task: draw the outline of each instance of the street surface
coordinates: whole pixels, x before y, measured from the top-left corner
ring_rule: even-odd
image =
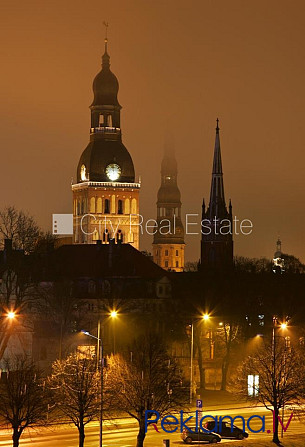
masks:
[[[57,427],[44,428],[40,430],[32,430],[25,432],[21,439],[20,446],[47,447],[78,447],[78,432],[76,428],[66,425]],[[129,418],[116,420],[116,426],[109,422],[104,423],[103,447],[134,447],[136,443],[136,438],[138,430],[136,424]],[[229,415],[233,417],[238,414],[243,416],[247,420],[250,416],[257,415],[266,416],[266,430],[272,430],[272,416],[271,412],[262,407],[226,410],[208,411],[202,413],[205,415],[210,414],[214,416],[220,416]],[[161,433],[157,433],[153,427],[149,427],[145,442],[145,447],[163,447],[163,439],[169,439],[171,442],[171,446],[180,446],[185,445],[180,437],[180,433],[167,434],[161,430],[160,424],[157,425]],[[86,428],[86,432],[85,447],[98,447],[99,443],[99,426],[97,422],[89,424]],[[293,417],[286,434],[293,435],[301,433],[305,433],[305,427],[304,422],[300,422],[297,418]],[[12,446],[11,435],[6,431],[0,431],[0,446],[7,447]],[[272,434],[262,433],[255,434],[249,432],[249,440],[258,440],[263,437],[270,436],[270,441]],[[251,428],[257,430],[261,427],[261,421],[253,419],[251,423]],[[223,439],[220,445],[228,441],[232,446],[237,442],[233,440],[229,441]],[[286,424],[290,414],[284,419]],[[236,421],[236,425],[241,427],[241,424]],[[245,447],[247,441],[244,441]]]

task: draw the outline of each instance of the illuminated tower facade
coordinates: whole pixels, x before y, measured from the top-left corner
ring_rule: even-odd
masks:
[[[272,261],[272,271],[277,274],[281,274],[285,272],[285,262],[282,253],[282,244],[280,238],[278,238],[276,245],[276,252],[274,253],[274,257]]]
[[[105,39],[105,52],[102,58],[102,68],[95,78],[93,84],[94,99],[90,107],[91,111],[91,118],[90,141],[80,158],[77,169],[77,182],[72,185],[73,197],[73,209],[74,243],[93,243],[98,240],[106,244],[111,240],[132,244],[135,248],[139,249],[139,195],[140,183],[135,181],[135,172],[132,159],[127,149],[122,142],[122,137],[120,121],[121,106],[118,101],[119,82],[110,69],[110,57],[107,50],[107,39]]]
[[[177,183],[177,163],[172,148],[166,147],[161,166],[161,185],[158,192],[157,203],[157,224],[156,231],[154,235],[153,246],[153,256],[154,262],[164,269],[179,272],[184,271],[184,251],[185,247],[184,238],[184,229],[181,218],[181,195]]]
[[[225,200],[223,176],[221,155],[219,129],[219,120],[217,119],[216,133],[213,164],[211,188],[209,205],[207,209],[203,200],[202,213],[202,220],[201,259],[200,266],[202,271],[209,270],[227,270],[231,269],[233,265],[232,209],[231,200],[229,204],[229,212],[227,209]]]

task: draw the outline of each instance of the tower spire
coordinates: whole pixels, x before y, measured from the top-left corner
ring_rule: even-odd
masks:
[[[211,186],[210,197],[209,209],[213,216],[222,217],[222,214],[224,214],[226,205],[225,204],[225,200],[223,179],[222,164],[220,143],[219,128],[219,120],[217,117],[216,124],[217,122],[216,131],[215,142],[213,163],[212,178]]]
[[[104,54],[102,58],[102,64],[103,68],[109,68],[110,64],[110,57],[108,54],[108,31],[109,23],[105,21],[104,20],[103,24],[105,27],[105,39],[104,37],[105,49]]]

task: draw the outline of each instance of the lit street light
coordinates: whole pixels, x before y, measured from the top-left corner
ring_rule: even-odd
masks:
[[[191,342],[190,369],[190,403],[192,403],[193,389],[193,364],[194,344],[194,321],[191,321],[193,322],[189,325],[191,328]],[[202,319],[207,322],[210,318],[209,314],[205,313],[206,314],[202,315]]]
[[[15,312],[11,311],[9,312],[8,312],[6,316],[7,316],[8,319],[12,320],[14,319],[16,315]]]
[[[114,311],[111,311],[110,316],[112,318],[113,322],[112,325],[113,323],[113,329],[112,327],[113,333],[113,353],[115,356],[115,346],[116,342],[115,337],[115,321],[118,315],[118,312],[116,310],[112,310]]]
[[[99,443],[99,447],[102,447],[103,427],[103,346],[102,339],[91,334],[87,331],[83,330],[80,331],[85,335],[88,336],[97,340],[98,344],[97,348],[101,349],[100,350],[99,356],[100,364],[101,386],[101,390],[100,395],[101,400],[100,405],[100,424]]]

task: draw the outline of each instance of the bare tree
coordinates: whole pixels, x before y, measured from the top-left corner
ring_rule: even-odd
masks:
[[[137,438],[137,447],[143,447],[145,436],[145,410],[156,410],[162,415],[171,410],[177,411],[182,408],[187,404],[185,391],[182,387],[182,378],[177,364],[170,358],[165,349],[161,339],[155,335],[151,334],[140,338],[132,345],[132,358],[128,360],[118,355],[110,357],[109,366],[106,376],[106,382],[105,386],[111,397],[112,404],[120,411],[125,412],[137,420],[139,427]]]
[[[45,423],[46,419],[47,408],[46,397],[40,372],[28,358],[19,356],[21,357],[16,357],[12,360],[6,360],[5,365],[7,373],[7,379],[0,382],[0,415],[1,419],[5,425],[11,427],[13,431],[12,437],[13,441],[13,447],[18,447],[20,438],[23,432],[26,428],[39,426]]]
[[[83,447],[85,438],[85,426],[95,418],[99,414],[100,408],[100,375],[96,369],[96,361],[79,355],[78,353],[69,355],[66,359],[57,361],[53,364],[52,375],[48,378],[48,383],[53,393],[53,400],[60,412],[72,422],[77,428],[79,432],[79,447]]]
[[[243,362],[237,373],[237,377],[234,384],[241,395],[247,396],[248,392],[248,387],[247,383],[248,375],[259,375],[259,384],[253,388],[254,394],[253,399],[261,403],[269,410],[273,412],[274,425],[273,442],[278,445],[280,445],[278,434],[280,409],[287,405],[292,406],[299,405],[304,397],[304,383],[305,378],[304,367],[304,356],[299,352],[292,348],[286,348],[284,341],[280,343],[266,344],[258,349]]]
[[[219,327],[217,331],[217,336],[219,344],[223,346],[224,352],[222,359],[222,375],[221,390],[227,390],[227,380],[228,372],[231,361],[232,355],[232,351],[234,347],[238,341],[240,335],[241,329],[240,325],[232,318],[227,319],[229,320],[224,319],[222,326]]]
[[[13,248],[22,250],[26,253],[32,252],[34,249],[41,234],[41,230],[36,223],[33,217],[19,210],[12,206],[9,206],[0,211],[0,235],[3,244],[3,239],[11,239],[13,242]]]

